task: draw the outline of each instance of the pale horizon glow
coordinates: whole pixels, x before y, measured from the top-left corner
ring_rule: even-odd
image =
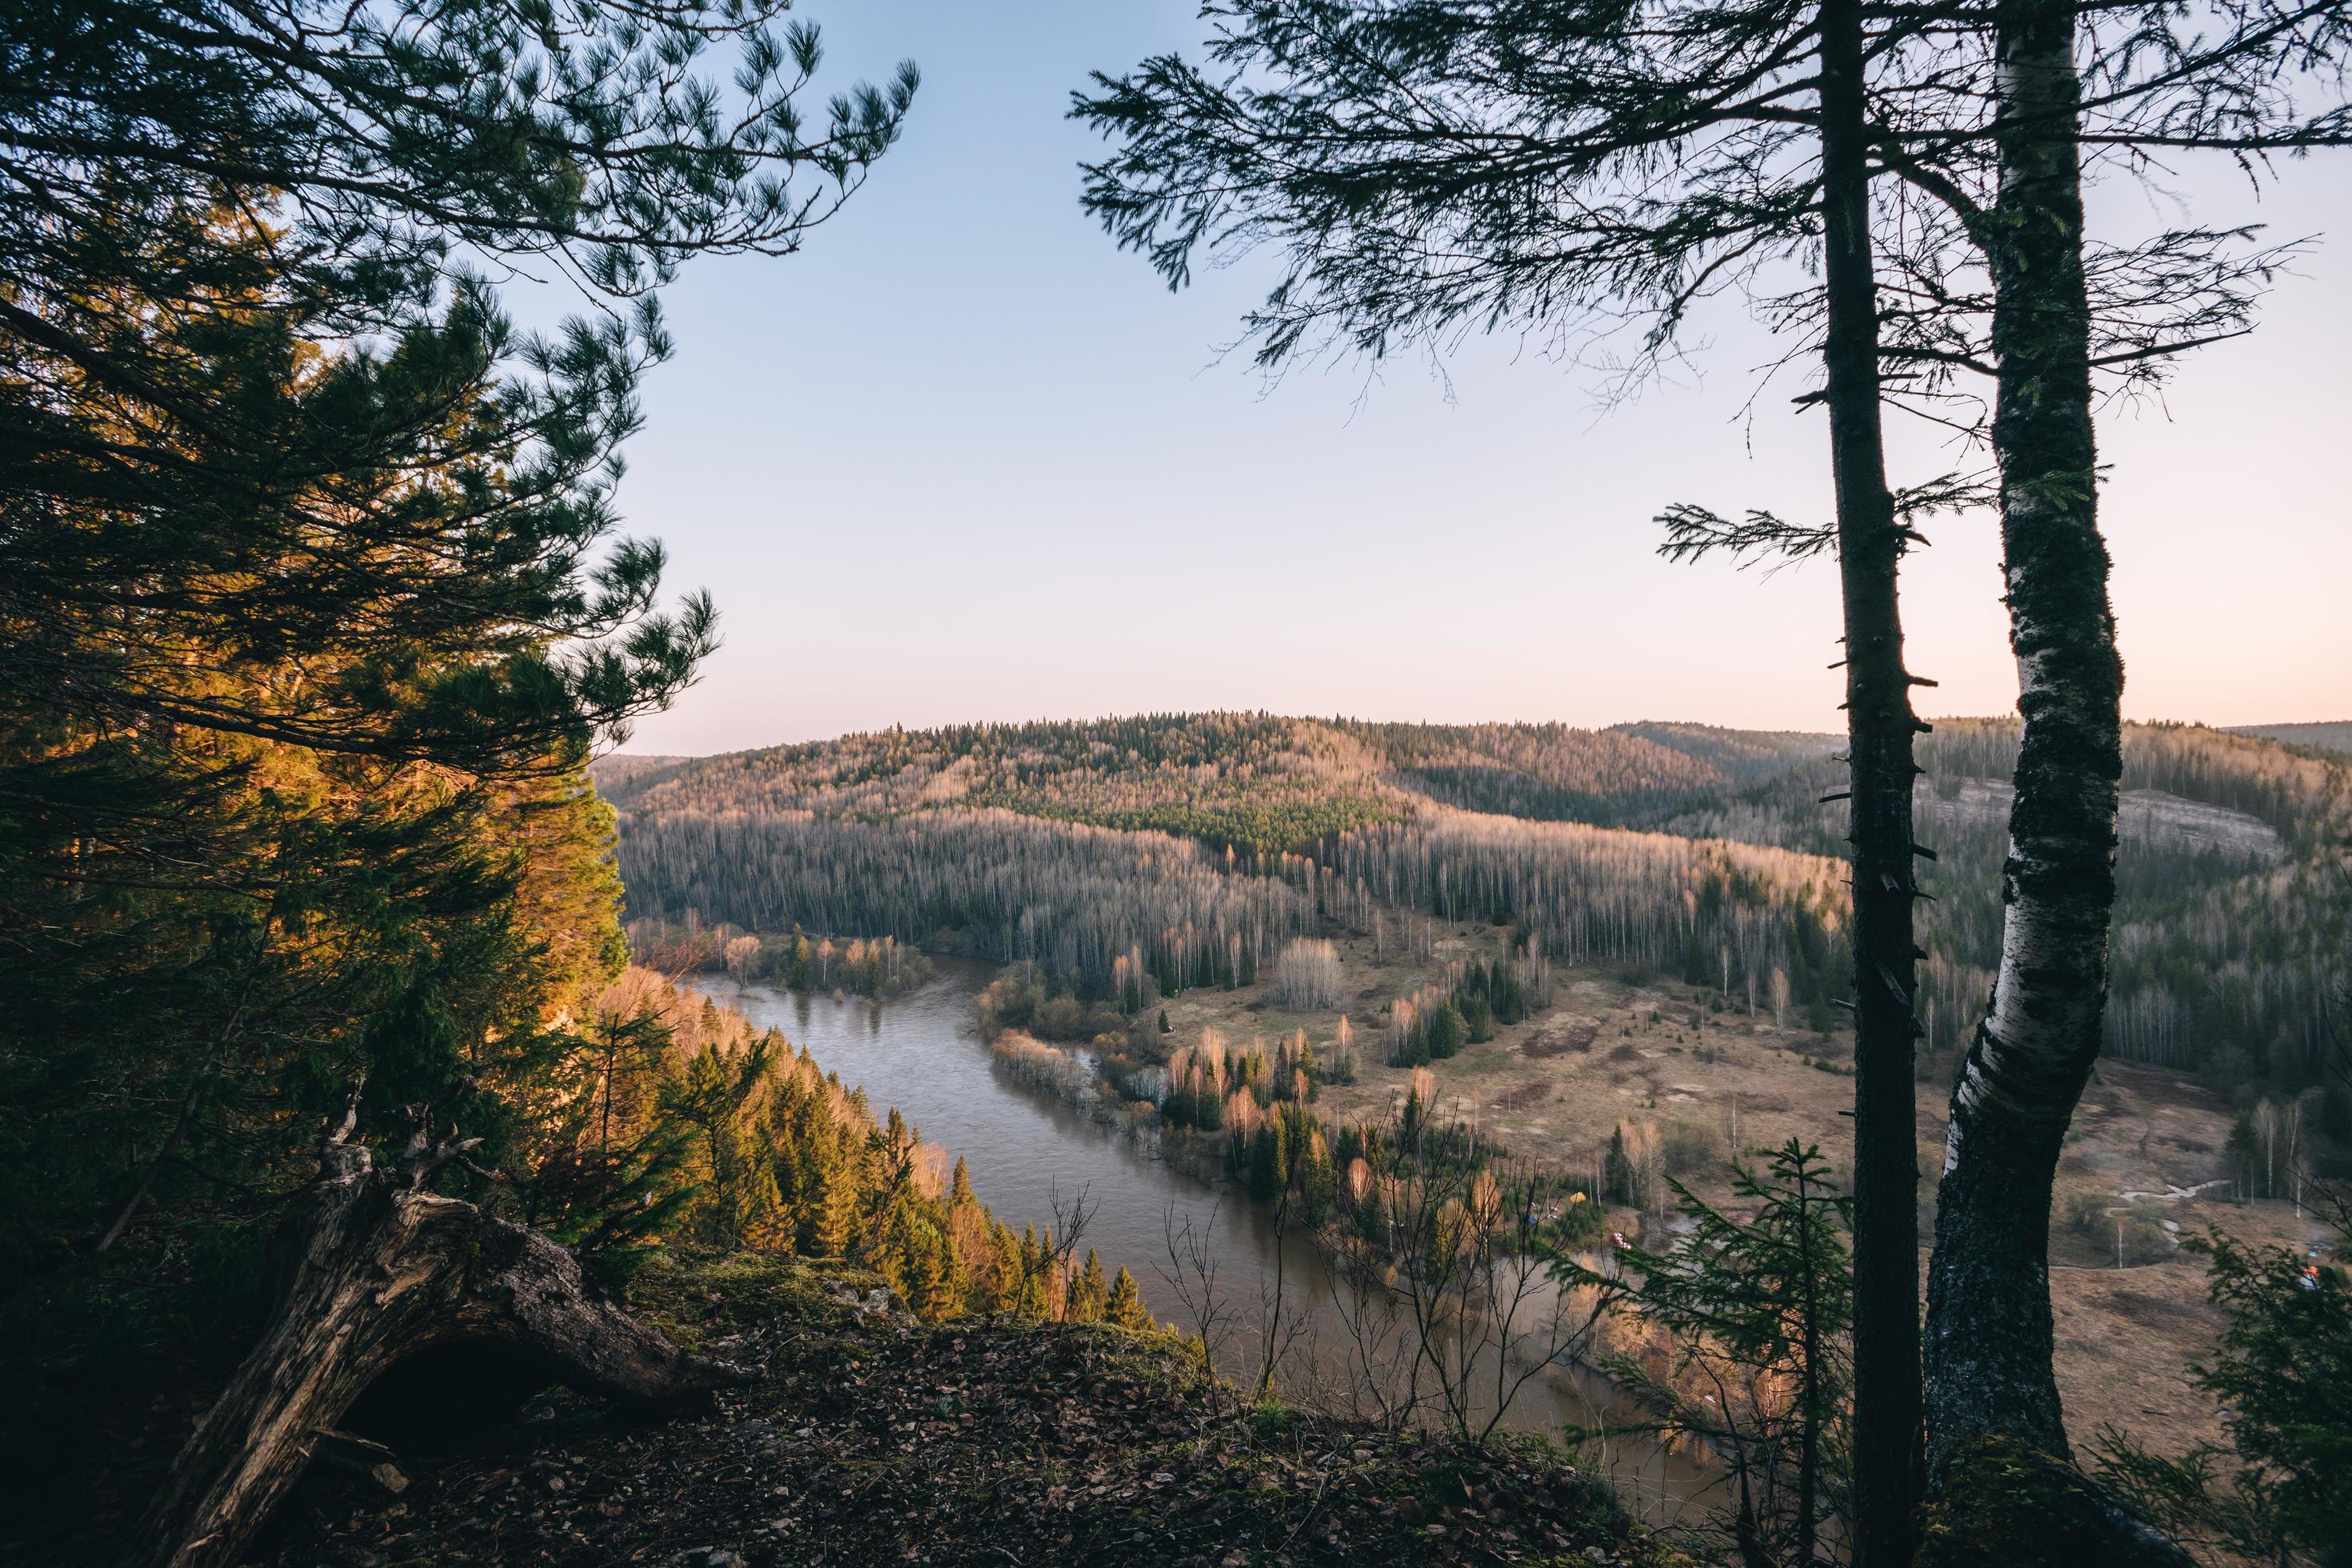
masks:
[[[1769,343],[1732,310],[1718,313],[1683,381],[1601,412],[1590,377],[1511,342],[1473,340],[1444,363],[1333,364],[1265,389],[1241,356],[1217,356],[1267,278],[1247,263],[1172,295],[1078,213],[1076,163],[1097,146],[1061,112],[1087,69],[1123,70],[1154,50],[1198,43],[1190,0],[1040,4],[986,14],[934,0],[809,6],[825,32],[835,84],[913,57],[926,78],[904,142],[801,256],[696,262],[665,299],[679,353],[652,375],[620,502],[631,531],[667,542],[672,591],[707,585],[719,600],[726,645],[672,710],[642,721],[626,751],[698,755],[901,725],[1226,709],[1400,720],[1691,721],[1756,729],[1840,730],[1835,574],[1827,563],[1767,574],[1658,560],[1652,516],[1675,500],[1818,518],[1828,505],[1824,429],[1774,387],[1740,418]],[[2184,171],[2200,223],[2263,221],[2274,239],[2338,230],[2275,289],[2255,335],[2195,353],[2158,408],[2108,412],[2100,430],[2129,716],[2238,725],[2352,718],[2352,510],[2338,473],[2352,398],[2341,372],[2352,335],[2352,163],[2320,156],[2287,166],[2259,204],[2226,173]],[[1942,520],[1906,571],[1905,615],[1925,710],[1976,714],[2014,710],[1992,520]],[[1898,484],[1960,466],[1920,429],[1892,431]]]

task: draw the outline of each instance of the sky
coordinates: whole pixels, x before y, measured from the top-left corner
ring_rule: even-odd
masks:
[[[1685,373],[1605,409],[1592,376],[1517,341],[1475,339],[1446,358],[1310,367],[1270,388],[1229,345],[1271,272],[1255,258],[1173,293],[1079,212],[1077,163],[1099,147],[1064,110],[1086,76],[1199,42],[1192,0],[1040,0],[985,8],[935,0],[810,0],[798,14],[824,26],[830,86],[915,59],[924,78],[905,136],[845,211],[791,258],[704,258],[665,296],[677,355],[652,374],[619,500],[631,531],[666,542],[674,588],[708,587],[720,605],[724,646],[672,710],[640,721],[628,751],[700,754],[897,725],[1222,708],[1446,721],[1696,721],[1753,728],[1840,729],[1835,570],[1827,563],[1770,574],[1659,560],[1653,516],[1674,501],[1827,517],[1826,429],[1774,389],[1743,419],[1769,341],[1729,310],[1708,321]],[[2159,406],[2110,411],[2100,430],[2128,716],[2240,723],[2352,718],[2352,496],[2344,480],[2352,395],[2352,162],[2293,164],[2259,200],[2224,170],[2176,172],[2200,221],[2264,222],[2272,238],[2332,234],[2266,301],[2261,331],[2188,362]],[[1938,681],[1928,712],[2006,713],[2015,701],[1991,518],[1941,521],[1904,579],[1912,668]],[[1897,484],[1961,466],[1922,430],[1892,433]]]

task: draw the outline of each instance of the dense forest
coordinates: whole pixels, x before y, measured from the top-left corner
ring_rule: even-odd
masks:
[[[1817,1011],[1843,994],[1844,807],[1833,799],[1843,776],[1827,738],[1655,724],[1588,732],[1557,725],[1418,726],[1220,715],[884,734],[681,763],[651,773],[600,763],[625,818],[621,852],[635,920],[877,934],[1047,963],[1098,996],[1130,947],[1168,989],[1253,976],[1287,941],[1338,921],[1403,951],[1465,920],[1511,925],[1551,960],[1631,967],[1769,996],[1778,971],[1799,1006]],[[2352,908],[2342,857],[2352,819],[2352,764],[2311,749],[2190,725],[2135,725],[2126,730],[2110,1050],[2127,1058],[2294,1092],[2317,1082]],[[2000,879],[2019,730],[2012,721],[1948,720],[1922,738],[1916,813],[1929,867],[1920,1016],[1931,1051],[1958,1050],[1981,1014],[2000,939]]]
[[[2352,930],[2352,889],[2343,859],[2352,829],[2352,764],[2313,752],[2194,725],[2134,725],[2126,729],[2116,916],[2105,1049],[2127,1059],[2208,1073],[2225,1084],[2259,1083],[2294,1092],[2319,1082],[2331,1039],[2329,1010]],[[2000,890],[2018,730],[2011,721],[1941,721],[1919,748],[1927,774],[1916,799],[1919,836],[1938,857],[1927,881],[1937,896],[1922,924],[1928,960],[1921,1005],[1931,1045],[1946,1049],[1964,1040],[1988,990],[2001,933]],[[1843,811],[1813,801],[1839,782],[1829,765],[1815,764],[1672,822],[1674,828],[1834,855],[1846,831]]]

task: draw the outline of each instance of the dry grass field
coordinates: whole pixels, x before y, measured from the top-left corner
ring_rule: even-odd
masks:
[[[1588,1175],[1619,1120],[1654,1122],[1684,1149],[1715,1154],[1677,1175],[1709,1200],[1727,1195],[1723,1160],[1734,1144],[1747,1156],[1795,1137],[1818,1144],[1841,1170],[1850,1165],[1851,1035],[1811,1033],[1792,1008],[1781,1028],[1766,1006],[1751,1016],[1746,997],[1664,981],[1638,985],[1596,971],[1555,971],[1551,1005],[1434,1065],[1444,1110],[1500,1141],[1511,1154],[1572,1176]],[[2221,1319],[2205,1302],[2203,1263],[2175,1241],[2215,1225],[2243,1237],[2284,1241],[2318,1236],[2284,1203],[2236,1204],[2225,1186],[2183,1195],[2221,1176],[2231,1109],[2189,1079],[2115,1062],[2103,1064],[2079,1111],[2061,1164],[2051,1241],[2059,1376],[2071,1429],[2079,1442],[2106,1425],[2169,1453],[2223,1437],[2213,1403],[2189,1383],[2189,1366],[2212,1344]],[[1496,956],[1505,933],[1474,924],[1436,938],[1431,961],[1374,963],[1368,941],[1340,940],[1346,987],[1334,1013],[1297,1014],[1276,1006],[1269,987],[1185,993],[1166,1005],[1176,1040],[1213,1026],[1237,1046],[1304,1027],[1319,1050],[1334,1037],[1338,1013],[1349,1015],[1358,1044],[1358,1080],[1324,1089],[1316,1107],[1326,1118],[1385,1118],[1402,1098],[1406,1069],[1386,1066],[1388,1005],[1435,979],[1448,960]],[[1923,1287],[1951,1061],[1929,1061],[1918,1087]],[[1622,1211],[1614,1223],[1627,1229],[1665,1218]],[[2124,1267],[2116,1264],[2118,1222],[2128,1238]]]

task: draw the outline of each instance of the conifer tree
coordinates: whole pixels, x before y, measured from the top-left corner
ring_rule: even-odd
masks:
[[[1087,206],[1177,285],[1200,254],[1271,242],[1287,271],[1248,324],[1269,369],[1336,347],[1377,357],[1479,327],[1526,326],[1571,342],[1639,322],[1638,375],[1711,292],[1758,289],[1768,265],[1805,251],[1819,255],[1820,279],[1775,297],[1765,314],[1820,353],[1837,502],[1835,526],[1795,528],[1760,512],[1735,524],[1694,507],[1668,512],[1669,551],[1835,552],[1843,584],[1853,853],[1859,1552],[1868,1563],[1908,1562],[1916,1478],[1906,1459],[1920,1419],[1912,1059],[1916,1021],[1913,716],[1895,588],[1916,514],[1984,493],[1950,478],[1892,494],[1882,453],[1881,403],[1942,396],[1955,365],[1990,369],[2000,384],[1989,437],[2019,543],[2010,599],[2021,657],[2051,679],[2027,700],[2052,811],[2018,832],[2042,863],[2046,954],[2002,980],[2020,1082],[1956,1104],[1948,1335],[1954,1433],[1997,1426],[2063,1452],[2042,1332],[1985,1336],[2006,1298],[2032,1292],[2047,1191],[2040,1159],[2073,1103],[2094,1039],[2111,871],[2115,666],[2092,513],[2088,390],[2095,320],[2116,350],[2107,363],[2140,367],[2242,323],[2260,267],[2232,261],[2225,237],[2182,231],[2106,257],[2116,298],[2087,299],[2076,167],[2075,5],[2061,0],[1920,8],[1830,1],[1795,8],[1704,3],[1587,7],[1545,0],[1391,6],[1331,0],[1243,0],[1210,7],[1212,71],[1164,56],[1079,98],[1075,110],[1120,144],[1088,173]],[[2341,45],[2337,7],[2221,6],[2218,44],[2179,7],[2116,6],[2100,49],[2115,142],[2167,143],[2150,122],[2240,130],[2239,146],[2307,145],[2344,129],[2333,104],[2275,142],[2244,129],[2305,114],[2278,79]],[[1955,254],[1985,262],[1990,288],[1952,288]],[[1959,1131],[1984,1120],[1985,1177]],[[1989,315],[1993,352],[1977,357],[1969,333]],[[1998,1075],[1993,1051],[1969,1070]],[[1429,906],[1451,919],[1450,889]]]
[[[951,1250],[947,1236],[926,1219],[910,1220],[901,1268],[904,1279],[902,1291],[911,1309],[926,1322],[939,1322],[957,1315],[961,1306],[955,1285]]]
[[[1640,1203],[1633,1166],[1626,1144],[1624,1124],[1621,1121],[1612,1130],[1610,1143],[1604,1159],[1602,1184],[1603,1194],[1609,1201],[1633,1206]]]
[[[1122,1265],[1117,1271],[1112,1281],[1105,1311],[1105,1320],[1118,1327],[1135,1331],[1149,1330],[1154,1324],[1142,1300],[1137,1282],[1128,1268]]]
[[[127,4],[13,8],[0,23],[0,1275],[34,1286],[0,1302],[13,1347],[21,1312],[111,1330],[108,1361],[131,1372],[251,1279],[242,1263],[190,1275],[173,1257],[242,1258],[314,1166],[317,1125],[364,1078],[357,1138],[379,1135],[413,1102],[455,1117],[548,1222],[593,1241],[625,1193],[667,1213],[677,1152],[641,1129],[573,1117],[584,1047],[572,1027],[622,966],[608,816],[583,777],[588,752],[682,690],[715,638],[704,595],[662,609],[660,546],[623,537],[614,498],[620,446],[640,423],[640,374],[669,351],[656,293],[698,252],[784,252],[854,190],[897,134],[915,79],[844,95],[838,113],[810,124],[803,102],[821,51],[775,1],[536,7],[499,0],[345,7],[298,0]],[[482,276],[504,267],[571,276],[596,298],[588,316],[536,334],[517,330]],[[723,1137],[695,1151],[735,1189],[758,1183]],[[133,1322],[87,1310],[91,1296],[145,1303]],[[729,87],[704,79],[714,49],[741,55]],[[452,1166],[451,1187],[491,1197],[485,1177]],[[58,1427],[8,1412],[9,1433]]]
[[[1110,1289],[1096,1250],[1089,1247],[1074,1294],[1071,1315],[1075,1321],[1092,1322],[1104,1321],[1110,1300]]]
[[[1458,1053],[1467,1038],[1469,1029],[1460,1011],[1450,999],[1439,1006],[1428,1018],[1426,1049],[1431,1059],[1445,1059]]]
[[[1593,1289],[1672,1337],[1676,1360],[1665,1373],[1633,1355],[1613,1357],[1610,1370],[1651,1408],[1660,1432],[1678,1439],[1697,1438],[1726,1458],[1736,1483],[1737,1510],[1728,1532],[1742,1561],[1812,1563],[1845,1488],[1853,1288],[1844,1237],[1852,1205],[1828,1181],[1818,1151],[1792,1140],[1774,1152],[1764,1173],[1734,1165],[1734,1195],[1754,1213],[1736,1215],[1700,1201],[1678,1182],[1672,1184],[1689,1238],[1662,1253],[1632,1247],[1618,1254],[1622,1274],[1613,1279],[1566,1257],[1554,1266],[1562,1281]],[[1713,1392],[1694,1399],[1693,1386]]]
[[[811,1219],[810,1245],[816,1257],[847,1258],[860,1236],[863,1199],[856,1165],[839,1154],[837,1144],[835,1156],[821,1172],[818,1195]]]

